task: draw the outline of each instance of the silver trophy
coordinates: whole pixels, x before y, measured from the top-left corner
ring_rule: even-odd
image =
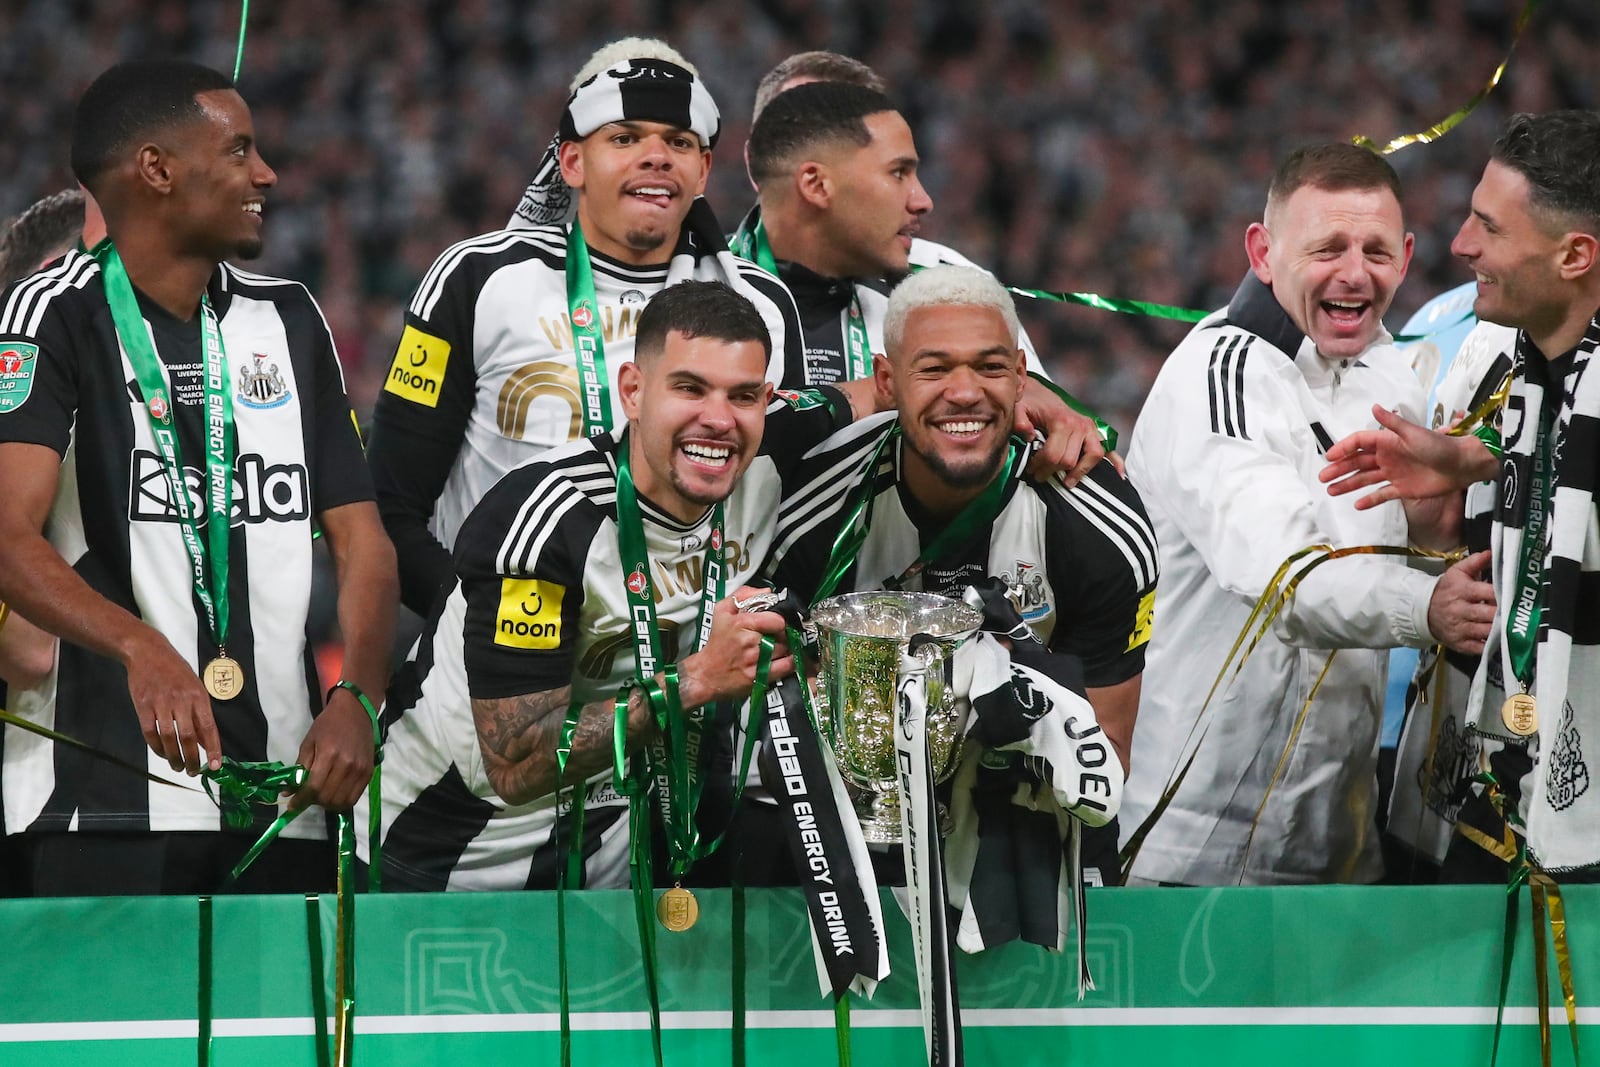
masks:
[[[820,646],[819,717],[844,780],[850,785],[865,841],[890,844],[901,841],[900,796],[894,739],[899,705],[896,694],[901,675],[901,656],[910,650],[913,637],[920,637],[916,654],[926,689],[926,726],[935,781],[943,781],[955,771],[964,726],[956,695],[949,686],[951,655],[978,630],[982,617],[979,611],[958,600],[934,594],[874,590],[832,597],[817,604],[811,614]]]

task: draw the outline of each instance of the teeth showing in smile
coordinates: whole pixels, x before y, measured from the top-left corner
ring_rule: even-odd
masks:
[[[664,187],[640,187],[633,190],[631,195],[638,196],[661,197],[670,197],[671,191]]]
[[[1491,280],[1488,276],[1482,273],[1475,273],[1475,278],[1478,283],[1483,284],[1490,284]]]
[[[728,447],[716,447],[694,444],[684,444],[683,451],[692,458],[707,465],[720,466],[726,463],[731,455],[732,449]]]
[[[955,435],[971,435],[981,432],[985,424],[976,420],[941,423],[940,428],[943,432]]]
[[[259,215],[262,211],[262,204],[258,203],[248,203],[244,206],[244,210],[248,213]]]

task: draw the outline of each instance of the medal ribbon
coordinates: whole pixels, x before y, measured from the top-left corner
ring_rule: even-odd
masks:
[[[1027,447],[1020,439],[1012,437],[1005,466],[982,492],[963,508],[898,576],[885,581],[885,588],[896,589],[923,572],[930,563],[968,542],[979,530],[993,521],[1000,511],[1008,486],[1026,461]],[[814,603],[830,596],[854,562],[870,530],[872,510],[877,496],[878,469],[885,450],[902,433],[897,423],[889,429],[875,451],[842,526],[835,538],[822,579],[812,599]]]
[[[852,282],[850,301],[843,326],[846,349],[846,380],[858,380],[870,377],[872,373],[872,353],[858,292]],[[774,276],[778,274],[777,264],[762,221],[758,217],[753,226],[742,224],[731,240],[731,249],[735,255],[754,263]]]
[[[603,339],[589,251],[578,222],[575,218],[571,224],[565,270],[566,288],[574,346],[578,367],[584,437],[592,437],[611,432],[611,406],[609,385],[606,373]]]
[[[205,507],[206,541],[201,542],[200,523],[189,496],[165,371],[147,329],[126,270],[114,245],[107,240],[95,248],[115,329],[134,372],[144,399],[147,419],[161,458],[168,487],[191,564],[194,592],[205,613],[208,630],[219,653],[224,649],[229,625],[229,547],[234,441],[232,400],[221,333],[208,298],[202,294],[201,309],[206,455]],[[154,406],[159,402],[165,408],[159,416]]]
[[[1554,434],[1554,426],[1541,414],[1533,448],[1527,507],[1519,553],[1515,598],[1507,615],[1505,636],[1512,670],[1525,693],[1530,689],[1534,676],[1539,627],[1543,608],[1544,532],[1551,503],[1548,484],[1550,441]]]

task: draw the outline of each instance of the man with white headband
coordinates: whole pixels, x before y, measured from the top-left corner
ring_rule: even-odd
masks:
[[[450,576],[450,554],[460,525],[477,500],[507,471],[569,440],[607,433],[621,424],[616,371],[632,359],[637,317],[650,297],[668,285],[691,279],[723,281],[756,304],[774,342],[767,377],[774,385],[800,385],[803,350],[794,302],[779,281],[728,253],[703,192],[720,126],[717,107],[692,66],[662,42],[631,38],[601,48],[576,76],[560,128],[534,183],[508,228],[457,243],[440,256],[417,289],[378,404],[369,455],[384,521],[399,554],[403,602],[423,615]]]

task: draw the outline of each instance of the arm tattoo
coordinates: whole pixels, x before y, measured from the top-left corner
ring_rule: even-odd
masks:
[[[487,776],[496,793],[509,803],[524,804],[557,790],[557,749],[571,696],[570,686],[554,690],[505,698],[472,700],[473,712]],[[613,701],[607,699],[584,705],[575,729],[563,784],[579,782],[609,766],[613,755]],[[630,750],[642,735],[638,726],[645,708],[642,694],[637,689],[630,693],[628,739]]]

